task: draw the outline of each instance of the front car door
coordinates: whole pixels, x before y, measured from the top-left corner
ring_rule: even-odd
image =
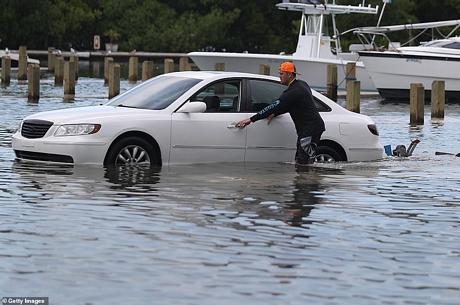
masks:
[[[173,113],[172,118],[170,163],[200,163],[223,162],[244,162],[246,138],[247,128],[243,129],[236,128],[231,124],[246,118],[247,114],[239,112],[239,104],[242,94],[242,83],[241,79],[227,79],[209,85],[197,92],[191,97],[190,101],[200,101],[206,103],[207,107],[206,112],[200,113]]]

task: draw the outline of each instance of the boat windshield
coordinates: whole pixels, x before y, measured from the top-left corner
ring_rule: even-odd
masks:
[[[114,98],[104,105],[109,106],[115,106],[155,110],[160,110],[167,107],[183,94],[198,83],[202,81],[201,79],[164,75],[160,75],[131,89],[124,93]]]
[[[453,49],[460,49],[460,42],[456,41],[448,40],[443,40],[445,39],[441,40],[435,40],[419,45],[422,47],[439,47]]]

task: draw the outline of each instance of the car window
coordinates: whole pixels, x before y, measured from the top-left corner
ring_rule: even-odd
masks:
[[[280,83],[258,80],[250,80],[251,92],[251,100],[250,111],[257,112],[269,105],[273,103],[277,100],[284,90],[288,87]]]
[[[192,101],[201,101],[206,103],[207,107],[206,112],[237,112],[240,98],[240,81],[234,80],[226,80],[228,81],[218,82],[206,87],[200,91],[192,97]]]
[[[251,107],[251,111],[256,112],[260,111],[267,106],[273,103],[277,100],[284,90],[286,90],[287,86],[280,83],[271,82],[267,81],[255,80],[250,80],[251,90],[251,101],[252,99]],[[332,110],[329,107],[317,98],[313,97],[316,106],[319,112],[327,112]]]
[[[119,106],[137,108],[156,110],[160,110],[167,107],[183,94],[202,80],[193,78],[179,77],[175,76],[161,75],[141,84],[138,86],[120,95],[109,101],[106,105],[115,106]]]

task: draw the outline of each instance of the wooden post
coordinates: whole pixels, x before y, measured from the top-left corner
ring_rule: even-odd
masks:
[[[27,80],[27,61],[26,46],[20,46],[19,49],[19,54],[18,73],[18,80]]]
[[[360,113],[360,82],[358,81],[350,81],[347,86],[346,107],[349,110],[356,113]]]
[[[445,99],[445,81],[436,81],[436,80],[432,82],[431,99],[431,118],[438,118],[443,119],[444,117]]]
[[[129,60],[129,74],[128,78],[130,83],[136,83],[138,80],[138,57],[130,57]]]
[[[75,94],[75,62],[69,61],[71,62],[65,62],[64,67],[64,93],[65,97],[74,99],[73,98]]]
[[[188,57],[181,57],[179,61],[179,71],[190,71],[190,66],[188,62]]]
[[[53,52],[55,48],[53,47],[49,47],[48,50],[48,71],[50,72],[54,72],[55,66],[55,54],[53,54]]]
[[[63,85],[64,73],[64,63],[65,61],[63,57],[59,56],[57,56],[55,62],[55,86],[61,86]]]
[[[337,90],[338,86],[337,83],[338,75],[337,70],[337,66],[332,64],[327,66],[327,91],[326,96],[328,97],[335,102],[337,102]]]
[[[270,75],[270,66],[267,64],[262,64],[260,65],[259,66],[259,74],[266,75]]]
[[[424,109],[425,93],[423,85],[419,83],[410,83],[410,125],[419,124],[424,124]]]
[[[108,84],[109,78],[109,71],[110,63],[111,65],[114,61],[112,57],[105,57],[104,60],[104,83],[105,85]]]
[[[114,64],[112,63],[109,68],[109,99],[110,99],[116,96],[120,93],[120,65],[118,64]]]
[[[215,63],[215,69],[213,70],[218,71],[225,71],[225,63]]]
[[[164,59],[164,71],[165,75],[167,73],[174,72],[174,63],[173,59]]]
[[[346,65],[346,86],[348,85],[349,81],[355,81],[356,79],[356,63],[354,62],[348,62]]]
[[[38,100],[39,98],[40,86],[40,66],[37,64],[30,64],[28,68],[28,100],[31,101]]]
[[[153,61],[144,61],[142,67],[142,81],[145,81],[153,77],[153,68],[154,66]]]
[[[77,56],[71,56],[69,60],[69,61],[74,63],[74,74],[75,80],[78,80],[79,74],[79,57]]]
[[[2,57],[2,76],[1,81],[3,86],[7,86],[10,84],[11,72],[11,59],[9,56],[6,56]]]

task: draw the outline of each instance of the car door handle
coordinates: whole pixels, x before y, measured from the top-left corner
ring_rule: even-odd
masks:
[[[241,128],[236,126],[237,123],[232,123],[228,125],[227,124],[227,128],[233,131],[234,131],[241,130],[239,129]]]

